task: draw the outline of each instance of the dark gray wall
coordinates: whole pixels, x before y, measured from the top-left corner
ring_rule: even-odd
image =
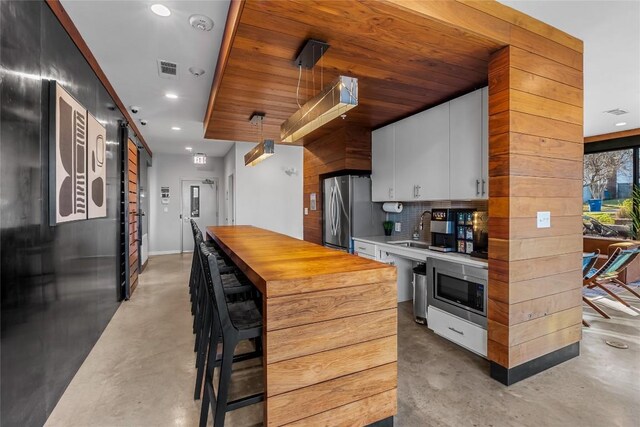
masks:
[[[0,425],[5,426],[39,426],[44,423],[68,384],[110,320],[118,306],[116,290],[117,204],[118,190],[117,121],[123,118],[119,112],[107,109],[113,101],[44,1],[4,1],[0,2],[0,150],[1,328],[1,392]],[[107,122],[107,218],[67,223],[52,227],[48,226],[47,78],[57,80],[96,117]]]

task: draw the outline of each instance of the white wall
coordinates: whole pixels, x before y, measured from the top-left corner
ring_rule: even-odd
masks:
[[[220,223],[226,225],[232,225],[232,222],[230,206],[230,199],[229,178],[232,174],[235,178],[236,169],[236,143],[229,150],[223,159],[224,165],[223,185],[222,185],[224,196],[224,213],[221,212],[220,219]]]
[[[181,249],[181,231],[182,223],[180,218],[181,208],[180,192],[182,179],[216,179],[218,183],[218,218],[224,218],[224,194],[222,185],[224,173],[224,166],[223,159],[219,157],[208,157],[206,165],[196,167],[190,154],[181,155],[157,153],[153,157],[153,165],[149,170],[149,189],[148,193],[150,214],[149,229],[149,239],[150,255],[172,253],[178,253]],[[160,190],[164,186],[168,186],[170,190],[170,203],[166,205],[161,205]],[[163,207],[168,208],[165,213]]]
[[[252,225],[302,239],[303,235],[303,147],[276,145],[275,154],[252,168],[244,165],[244,155],[256,144],[239,142],[229,152],[235,151],[235,185],[236,225]],[[296,173],[290,176],[286,174],[284,170],[295,167]],[[231,172],[227,171],[226,176]]]

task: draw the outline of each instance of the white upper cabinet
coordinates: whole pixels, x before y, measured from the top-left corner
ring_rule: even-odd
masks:
[[[450,189],[450,198],[454,200],[462,200],[482,198],[483,186],[483,142],[482,133],[483,129],[482,118],[482,94],[479,90],[450,101],[450,144],[449,148],[450,154],[449,167]]]
[[[376,202],[397,200],[395,195],[395,124],[391,124],[372,132],[372,173],[371,177],[372,183],[372,200]]]
[[[448,187],[449,129],[449,104],[444,104],[422,112],[396,123],[396,153],[395,157],[396,185],[396,199],[402,201],[413,201],[447,199],[449,195]]]

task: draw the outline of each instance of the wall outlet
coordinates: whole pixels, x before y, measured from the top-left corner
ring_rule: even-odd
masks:
[[[396,222],[395,225],[395,231],[397,232],[401,232],[401,227],[402,223],[400,222]]]
[[[168,213],[169,209],[168,211],[168,207],[164,206],[163,208],[163,212],[166,213]]]
[[[537,212],[537,228],[550,228],[550,212],[548,211],[544,211],[540,212]]]

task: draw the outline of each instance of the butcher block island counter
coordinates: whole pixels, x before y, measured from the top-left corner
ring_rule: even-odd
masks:
[[[207,236],[219,245],[263,294],[265,398],[265,426],[344,426],[391,425],[397,410],[397,307],[395,267],[347,254],[270,231],[250,226],[218,226],[207,228]]]

